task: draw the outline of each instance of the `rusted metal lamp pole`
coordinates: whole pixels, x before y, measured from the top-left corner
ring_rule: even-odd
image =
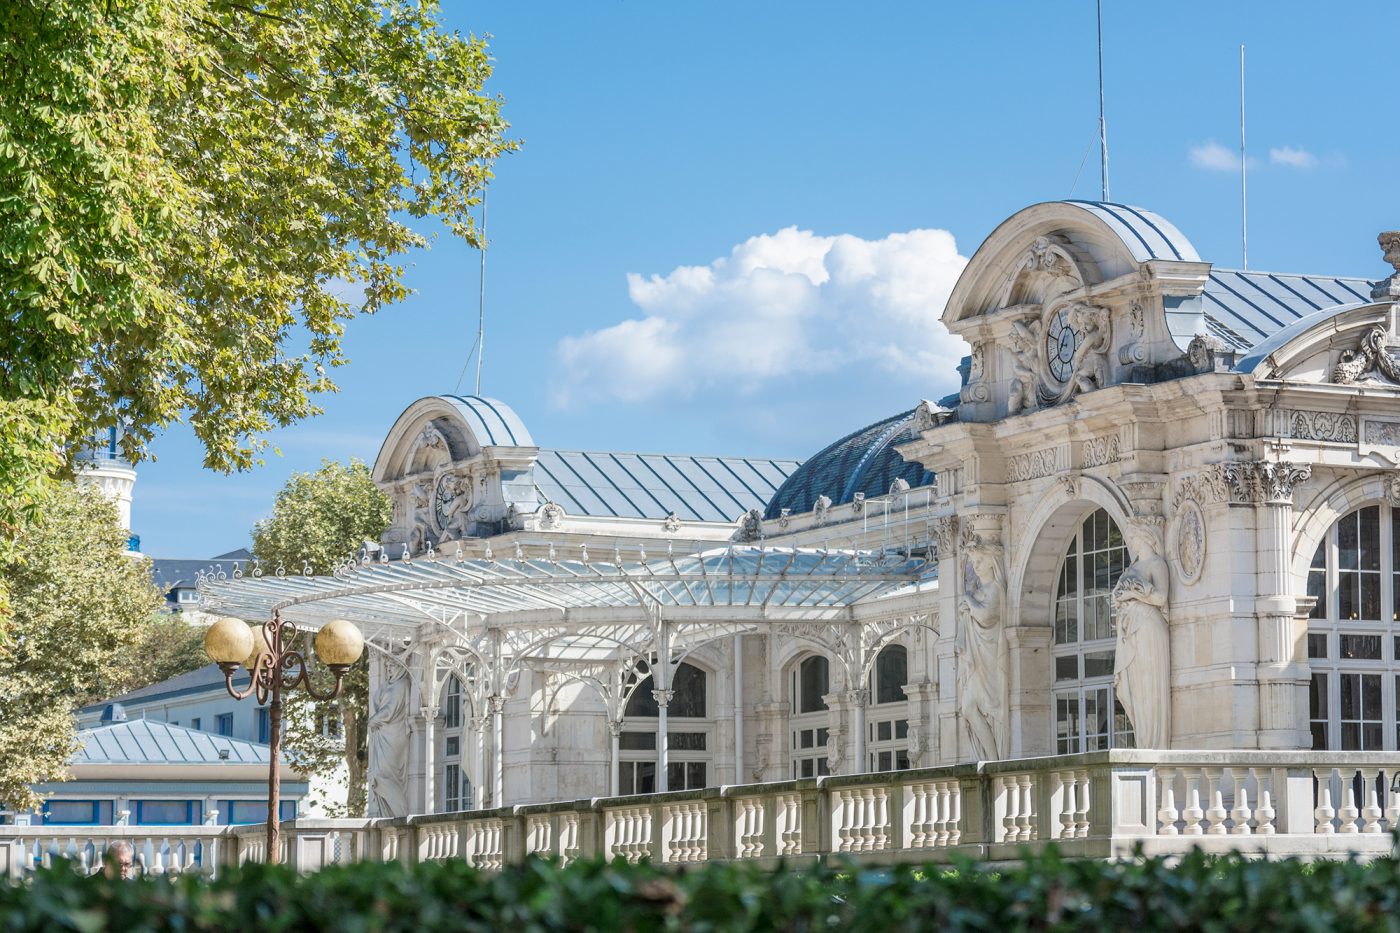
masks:
[[[267,706],[269,717],[269,759],[267,831],[267,862],[280,862],[280,754],[283,693],[302,688],[314,699],[323,701],[339,696],[346,672],[363,652],[363,638],[357,627],[345,620],[334,620],[321,628],[315,638],[315,654],[335,676],[334,686],[324,693],[313,686],[306,654],[292,647],[297,631],[293,624],[282,620],[279,612],[274,611],[273,618],[254,627],[232,617],[221,618],[210,627],[205,636],[205,652],[224,672],[228,693],[238,701],[255,694],[258,704]],[[233,679],[240,665],[246,666],[251,674],[251,683],[241,692],[234,688]]]

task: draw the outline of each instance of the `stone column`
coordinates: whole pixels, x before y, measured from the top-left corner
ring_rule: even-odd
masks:
[[[669,762],[668,735],[668,710],[669,704],[675,692],[669,689],[654,689],[652,693],[658,708],[656,743],[657,772],[655,782],[656,792],[665,792],[669,790],[668,766]]]
[[[866,712],[869,699],[869,690],[864,687],[848,691],[847,700],[851,713],[853,740],[853,766],[848,773],[864,773],[870,770],[867,758],[866,744],[867,740]]]
[[[491,720],[488,714],[472,717],[470,724],[473,737],[474,774],[472,784],[472,798],[467,804],[467,809],[481,809],[485,807],[487,798],[492,786],[488,774],[488,754],[486,733]]]
[[[1299,710],[1305,708],[1310,673],[1306,655],[1306,618],[1299,620],[1291,579],[1291,531],[1294,488],[1311,476],[1311,467],[1284,462],[1254,461],[1223,464],[1223,474],[1234,500],[1254,502],[1256,522],[1256,600],[1258,701],[1259,705],[1258,747],[1262,749],[1293,749],[1310,747],[1306,735],[1306,715],[1299,719]]]
[[[609,796],[615,797],[620,795],[620,735],[623,730],[623,722],[619,719],[611,719],[607,722],[610,736],[609,775],[605,785],[609,788]]]
[[[487,698],[491,717],[492,742],[491,769],[491,795],[489,806],[498,807],[503,805],[503,754],[504,750],[503,719],[503,711],[505,703],[505,697],[495,693]]]
[[[423,814],[431,814],[436,812],[436,784],[435,777],[436,759],[435,752],[436,730],[436,721],[439,711],[436,705],[426,704],[421,709],[424,772],[423,779]]]

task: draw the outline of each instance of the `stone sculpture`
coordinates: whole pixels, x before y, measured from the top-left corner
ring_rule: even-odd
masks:
[[[956,642],[959,676],[958,705],[977,760],[999,760],[1007,756],[1007,689],[1009,669],[1009,655],[1004,628],[1005,587],[997,549],[978,542],[966,547],[967,559],[964,594],[959,604],[959,625]]]
[[[1037,407],[1037,398],[1040,382],[1037,376],[1037,353],[1039,338],[1032,324],[1018,320],[1012,325],[1009,337],[1011,364],[1011,380],[1008,401],[1008,415],[1014,415],[1024,410],[1032,410]]]
[[[409,744],[408,699],[410,683],[407,671],[385,664],[387,675],[376,692],[376,704],[368,722],[371,772],[370,792],[379,816],[391,817],[409,815],[409,805],[407,797]]]
[[[1125,539],[1134,562],[1122,573],[1112,593],[1117,629],[1114,678],[1116,695],[1133,724],[1136,745],[1140,748],[1169,749],[1171,736],[1170,721],[1170,636],[1166,612],[1169,592],[1169,574],[1156,521],[1140,518],[1130,521],[1125,528]]]

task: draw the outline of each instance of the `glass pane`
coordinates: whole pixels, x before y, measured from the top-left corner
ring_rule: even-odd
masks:
[[[882,771],[888,771],[892,770],[893,764],[893,754],[889,751],[880,751],[878,757],[878,765],[877,770]]]
[[[1381,617],[1380,596],[1380,575],[1375,573],[1363,573],[1360,578],[1361,601],[1360,616],[1362,620],[1371,621],[1379,621]]]
[[[686,774],[685,762],[670,762],[666,768],[668,790],[683,790],[687,789],[685,782]]]
[[[1055,681],[1071,680],[1078,679],[1078,656],[1074,655],[1055,657]]]
[[[1358,573],[1353,572],[1339,573],[1338,586],[1338,619],[1345,621],[1353,621],[1358,619],[1358,613],[1360,602]]]
[[[1320,633],[1309,633],[1307,637],[1308,655],[1309,659],[1324,659],[1328,657],[1327,646],[1327,635]]]
[[[1337,527],[1338,553],[1338,569],[1343,570],[1356,570],[1359,564],[1358,516],[1354,513],[1339,520]]]
[[[798,747],[805,749],[813,747],[815,735],[813,730],[807,729],[800,732],[800,743]]]
[[[895,722],[895,738],[898,740],[906,739],[908,732],[908,720],[901,719]]]
[[[197,821],[199,812],[202,808],[198,802],[182,800],[170,801],[138,801],[138,822],[145,825],[162,824],[189,825]],[[266,819],[266,804],[262,803],[263,818]]]
[[[679,751],[705,751],[707,746],[707,734],[703,732],[670,732],[668,736],[668,749]]]
[[[1317,619],[1326,618],[1327,606],[1328,602],[1326,598],[1326,571],[1310,571],[1307,580],[1307,595],[1315,599],[1315,603],[1310,611],[1310,618]]]
[[[625,731],[619,735],[619,749],[629,751],[656,750],[656,736],[655,732]]]
[[[902,645],[891,645],[882,650],[876,659],[876,679],[877,685],[876,704],[903,702],[906,698],[903,688],[907,681],[907,651]]]
[[[81,823],[86,824],[95,822],[97,815],[97,808],[94,801],[72,801],[50,800],[45,807],[45,823],[64,823],[68,824]]]
[[[687,718],[703,718],[706,714],[706,675],[702,670],[690,664],[682,662],[677,668],[673,682],[674,694],[668,708],[668,716]]]
[[[814,776],[814,769],[815,765],[814,760],[810,758],[802,759],[801,766],[801,777],[805,778]]]
[[[799,712],[803,713],[825,710],[827,707],[822,697],[829,692],[829,663],[825,657],[819,655],[807,658],[801,664],[799,673],[800,685],[800,695]]]
[[[830,774],[828,758],[822,757],[817,761],[817,776],[826,776]]]
[[[1343,720],[1357,720],[1361,718],[1359,675],[1351,674],[1340,674],[1339,678],[1340,696],[1340,715]]]
[[[877,737],[879,741],[889,741],[892,737],[892,721],[880,721],[877,725]]]
[[[1348,659],[1382,660],[1382,640],[1380,635],[1356,635],[1342,634],[1340,638],[1340,658]],[[1310,640],[1316,636],[1309,636]]]
[[[1324,673],[1313,673],[1309,691],[1309,702],[1310,718],[1316,720],[1326,720],[1328,716],[1328,692],[1327,687],[1328,675]]]
[[[692,789],[702,788],[706,786],[706,774],[707,766],[705,762],[686,762],[687,788]]]
[[[625,706],[625,717],[658,717],[659,709],[653,694],[654,684],[652,677],[648,675],[635,687]]]
[[[828,742],[829,729],[826,727],[821,727],[817,729],[816,743],[820,747],[825,747]]]
[[[896,770],[908,770],[911,764],[906,751],[900,750],[895,752],[895,766]]]
[[[1341,726],[1341,741],[1340,746],[1341,750],[1360,750],[1360,724],[1355,722],[1349,723],[1344,722]]]
[[[633,763],[636,771],[635,793],[654,793],[656,789],[656,763],[652,761]]]
[[[1086,679],[1095,677],[1112,676],[1114,672],[1115,651],[1111,650],[1091,652],[1084,653],[1084,675]]]
[[[1382,688],[1381,675],[1377,674],[1361,675],[1363,719],[1370,722],[1380,722],[1382,715],[1381,702]]]
[[[1359,510],[1359,526],[1360,568],[1367,570],[1379,570],[1380,564],[1379,508],[1374,505]]]

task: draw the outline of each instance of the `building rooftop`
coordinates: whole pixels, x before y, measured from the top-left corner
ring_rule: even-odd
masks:
[[[193,671],[179,675],[82,708],[79,713],[89,713],[99,711],[113,703],[127,706],[206,691],[217,687],[222,692],[225,688],[225,676],[216,664],[211,663]],[[234,678],[235,686],[246,685],[250,679],[246,670],[240,669]]]
[[[266,764],[269,760],[269,747],[263,744],[227,737],[152,720],[138,719],[82,730],[78,734],[81,747],[71,760],[71,765],[190,764]]]
[[[799,466],[800,461],[780,459],[546,450],[541,450],[534,467],[534,483],[540,498],[560,505],[568,514],[662,519],[673,513],[683,521],[729,522],[753,508],[762,508]]]
[[[1303,317],[1324,308],[1368,301],[1373,283],[1364,278],[1212,269],[1204,291],[1204,313],[1212,333],[1232,349],[1242,352],[1254,347]]]
[[[896,449],[897,445],[913,439],[914,410],[909,410],[882,420],[845,436],[808,459],[790,475],[767,504],[765,519],[779,518],[785,507],[795,514],[810,512],[818,496],[827,495],[834,506],[850,502],[858,492],[870,497],[887,495],[896,479],[904,479],[911,488],[928,485],[934,481],[934,475],[915,462],[906,461]]]

